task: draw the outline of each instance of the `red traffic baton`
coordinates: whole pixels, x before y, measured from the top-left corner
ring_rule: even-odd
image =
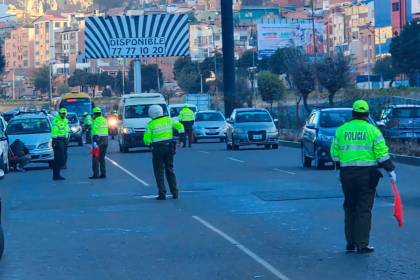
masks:
[[[399,227],[402,227],[404,222],[404,215],[402,199],[396,184],[392,179],[391,181],[391,185],[394,195],[394,212],[393,214],[398,223]]]

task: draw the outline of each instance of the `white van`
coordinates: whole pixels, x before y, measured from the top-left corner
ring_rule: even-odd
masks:
[[[120,121],[118,139],[120,152],[127,153],[130,148],[145,147],[143,140],[143,136],[147,125],[151,119],[149,118],[148,111],[151,105],[159,104],[163,109],[164,115],[168,116],[169,114],[166,102],[163,96],[158,93],[142,93],[140,94],[134,94],[124,95],[120,101],[118,113],[120,117]]]

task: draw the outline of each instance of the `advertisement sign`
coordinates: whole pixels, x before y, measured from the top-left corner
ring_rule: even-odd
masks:
[[[323,37],[324,31],[324,26],[323,21],[315,21],[315,27],[313,30],[313,25],[311,20],[300,20],[282,19],[271,22],[261,22],[257,24],[258,48],[259,57],[260,59],[267,56],[271,56],[278,48],[295,47],[302,48],[308,54],[314,54],[316,49],[316,53],[323,53],[324,51]],[[314,36],[315,38],[315,47],[314,44]]]
[[[412,14],[420,14],[420,0],[410,0],[412,1],[411,4]]]
[[[183,14],[150,14],[152,15],[132,16],[114,16],[88,17],[86,21],[85,40],[86,54],[88,58],[131,58],[152,57],[189,56],[189,29],[188,16]]]

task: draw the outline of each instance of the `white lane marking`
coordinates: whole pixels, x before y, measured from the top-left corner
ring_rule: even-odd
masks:
[[[205,154],[210,154],[210,153],[206,151],[201,150],[198,152]]]
[[[272,169],[275,171],[281,172],[292,175],[296,175],[297,173],[289,171],[284,170],[277,168]]]
[[[242,160],[241,160],[231,157],[227,157],[227,159],[237,162],[242,163],[246,162]]]
[[[115,161],[106,156],[106,159],[112,163],[114,165],[123,171],[134,179],[142,184],[147,187],[150,186],[148,183],[143,180],[139,178],[128,170],[126,169]]]
[[[227,241],[232,245],[236,247],[251,258],[262,266],[267,270],[277,277],[278,279],[285,280],[290,280],[290,279],[274,267],[269,263],[260,257],[245,246],[240,243],[227,234],[220,230],[201,218],[197,216],[192,216],[193,220],[194,219],[203,225],[223,238]]]

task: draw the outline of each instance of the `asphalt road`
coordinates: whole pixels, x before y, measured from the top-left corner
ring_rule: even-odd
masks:
[[[298,149],[281,147],[277,150],[253,149],[227,152],[223,144],[197,144],[191,149],[180,149],[176,156],[176,170],[181,191],[179,200],[155,201],[156,192],[151,163],[151,153],[142,151],[120,154],[113,142],[108,158],[108,179],[89,181],[91,163],[87,146],[70,148],[68,170],[63,172],[67,180],[59,183],[51,181],[51,171],[42,166],[35,166],[25,173],[12,173],[0,182],[0,191],[5,206],[3,220],[6,237],[6,251],[0,266],[0,279],[10,280],[23,279],[61,280],[98,279],[181,279],[239,279],[420,279],[420,176],[419,167],[398,164],[399,185],[405,204],[406,225],[399,229],[392,215],[392,198],[388,180],[382,180],[375,206],[371,241],[377,251],[371,255],[344,254],[342,196],[336,172],[330,169],[322,170],[300,168],[300,153]]]

